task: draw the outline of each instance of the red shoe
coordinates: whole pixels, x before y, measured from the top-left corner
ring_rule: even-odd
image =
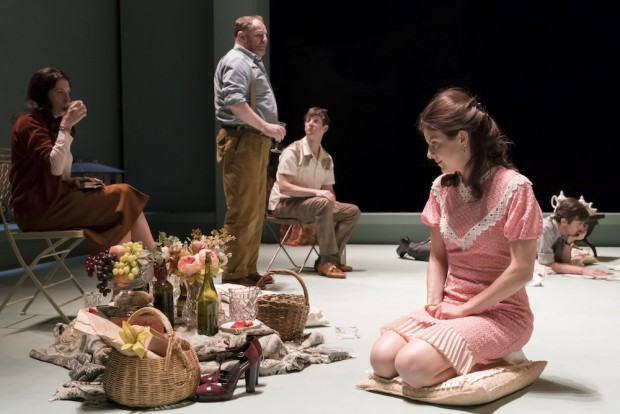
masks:
[[[218,369],[215,373],[205,375],[201,377],[200,383],[203,384],[222,382],[228,381],[230,377],[230,371]],[[245,343],[239,347],[233,348],[228,348],[220,353],[218,357],[219,360],[224,361],[228,359],[235,359],[239,351],[246,345]],[[252,345],[261,357],[262,355],[262,347],[258,337],[254,335],[249,335],[247,338],[247,342],[251,342]],[[258,374],[256,377],[256,385],[258,385]]]
[[[255,386],[257,381],[259,364],[261,355],[250,339],[241,346],[233,351],[223,351],[224,354],[230,352],[236,355],[235,357],[239,362],[225,379],[221,374],[218,378],[218,382],[205,383],[198,386],[196,390],[196,399],[201,402],[222,401],[231,399],[238,382],[242,375],[245,374],[245,384],[247,393],[251,393],[255,392]]]

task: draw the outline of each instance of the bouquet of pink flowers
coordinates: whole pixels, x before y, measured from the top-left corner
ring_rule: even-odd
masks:
[[[212,230],[209,236],[202,234],[201,229],[193,229],[190,238],[184,241],[175,236],[170,236],[160,231],[158,245],[159,249],[157,261],[164,264],[168,274],[173,274],[190,283],[196,281],[201,282],[206,273],[214,275],[221,271],[221,267],[227,263],[230,254],[227,250],[229,245],[236,238],[223,230]]]

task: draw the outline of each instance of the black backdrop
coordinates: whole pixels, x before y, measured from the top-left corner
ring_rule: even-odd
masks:
[[[477,96],[515,144],[512,153],[517,167],[533,182],[536,195],[543,211],[550,211],[549,198],[563,189],[567,196],[583,196],[602,212],[620,212],[620,199],[615,181],[618,153],[613,150],[618,114],[619,30],[615,12],[598,2],[550,2],[444,1],[429,2],[384,0],[370,4],[321,0],[306,2],[270,0],[270,38],[271,76],[280,111],[280,119],[288,123],[285,144],[303,136],[303,115],[310,106],[322,106],[329,110],[332,123],[323,143],[335,160],[338,199],[358,204],[363,212],[418,212],[423,209],[432,180],[441,172],[427,160],[425,143],[415,129],[416,117],[437,89],[449,86],[466,87]]]

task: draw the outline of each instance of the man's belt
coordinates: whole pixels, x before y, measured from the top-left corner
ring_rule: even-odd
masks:
[[[221,127],[225,129],[232,130],[242,131],[243,130],[249,131],[258,135],[267,136],[263,133],[257,129],[245,124],[238,125],[222,124]]]

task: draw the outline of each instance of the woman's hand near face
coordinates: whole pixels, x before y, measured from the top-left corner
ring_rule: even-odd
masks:
[[[60,125],[69,131],[87,115],[87,110],[85,104],[80,100],[71,102],[66,112],[62,118]]]

